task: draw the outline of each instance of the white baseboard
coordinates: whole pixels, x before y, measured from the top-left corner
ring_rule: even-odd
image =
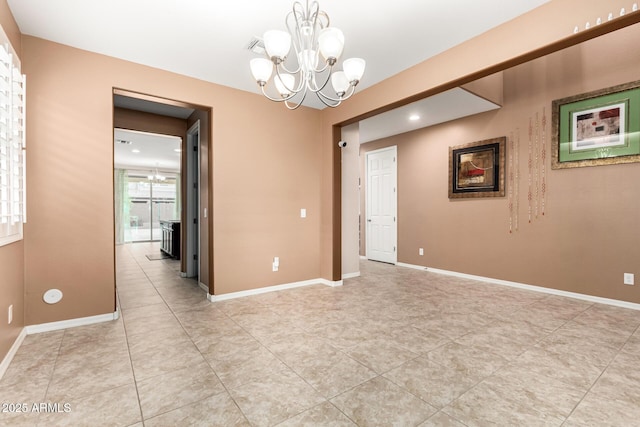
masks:
[[[332,281],[325,279],[317,279],[316,283],[319,283],[327,286],[334,287],[338,287],[343,286],[343,280],[336,281]]]
[[[218,295],[212,295],[207,292],[207,299],[211,302],[215,302],[238,298],[283,290],[307,286],[320,284],[333,287],[342,286],[342,280],[338,281],[331,281],[324,279],[312,279],[303,281],[271,286],[248,290]]]
[[[363,260],[368,260],[368,258],[366,256],[362,255],[360,255],[360,259]]]
[[[505,286],[543,293],[560,296],[592,302],[636,310],[640,310],[640,304],[619,300],[566,291],[538,286],[509,281],[500,279],[496,279],[445,270],[428,267],[402,263],[397,263],[397,266],[415,269],[439,274],[468,279]]]
[[[356,271],[358,272],[348,273],[346,273],[342,275],[342,279],[348,279],[353,278],[360,277],[360,271]]]
[[[18,336],[0,364],[0,380],[2,379],[8,368],[10,364],[25,338],[27,334],[26,328],[22,328]]]
[[[201,282],[198,282],[199,287],[203,290],[208,293],[209,289],[209,287],[205,284]]]
[[[34,325],[30,325],[25,327],[27,335],[39,333],[59,330],[81,326],[83,326],[115,320],[119,319],[119,312],[118,310],[114,312],[106,314],[86,317],[53,322]]]

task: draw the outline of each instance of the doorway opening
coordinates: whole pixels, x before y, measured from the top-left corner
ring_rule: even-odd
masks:
[[[181,207],[179,196],[180,174],[181,170],[180,155],[182,141],[179,137],[119,129],[114,130],[114,174],[116,213],[115,223],[116,237],[116,244],[139,242],[158,242],[162,240],[162,224],[168,221],[179,221]]]
[[[150,260],[173,258],[177,275],[195,279],[200,287],[213,295],[212,228],[211,208],[212,202],[210,170],[210,143],[211,109],[200,106],[114,88],[113,102],[114,146],[114,215],[115,245],[128,244],[146,245],[144,249],[153,252],[146,257]]]

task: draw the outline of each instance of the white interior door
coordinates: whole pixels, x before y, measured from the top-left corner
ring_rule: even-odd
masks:
[[[397,260],[396,246],[397,238],[397,194],[396,190],[397,174],[397,146],[392,146],[384,149],[372,151],[366,154],[367,175],[366,206],[366,237],[367,259],[395,264]]]

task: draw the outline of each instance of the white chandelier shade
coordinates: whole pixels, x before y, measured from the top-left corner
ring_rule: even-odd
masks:
[[[302,104],[308,92],[315,93],[325,106],[336,107],[353,95],[356,86],[363,76],[366,64],[362,58],[348,58],[342,64],[343,71],[335,69],[343,52],[345,43],[344,34],[340,29],[329,26],[329,16],[319,9],[318,2],[306,0],[304,6],[298,1],[294,2],[293,9],[285,19],[288,31],[270,30],[264,33],[263,39],[267,57],[255,58],[250,61],[250,68],[253,76],[265,96],[272,101],[284,102],[288,109],[296,109]],[[271,95],[266,92],[272,79],[276,94]],[[332,87],[333,93],[328,93]]]

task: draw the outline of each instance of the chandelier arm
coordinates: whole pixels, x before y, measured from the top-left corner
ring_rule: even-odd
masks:
[[[333,65],[330,64],[329,61],[325,61],[324,66],[321,68],[312,70],[316,73],[320,73],[324,71],[328,68],[330,69],[333,68]]]
[[[288,97],[285,101],[284,103],[286,107],[290,110],[294,110],[301,106],[304,101],[305,97],[306,98],[307,93],[306,90],[303,94],[302,98],[299,102],[294,105],[288,101],[293,97]]]
[[[333,98],[321,92],[316,92],[317,97],[323,102],[326,106],[333,107],[337,107],[344,100],[339,98],[337,99]]]
[[[300,65],[298,63],[298,68],[295,70],[290,70],[285,66],[284,61],[282,61],[273,68],[277,69],[275,70],[278,71],[278,67],[282,68],[282,70],[290,74],[298,74],[302,69]]]
[[[322,85],[318,87],[317,84],[315,88],[308,86],[310,91],[311,91],[314,93],[318,93],[324,89],[327,85],[329,81],[331,78],[332,73],[332,69],[330,69],[323,84]]]
[[[297,94],[295,94],[295,93],[287,97],[275,98],[266,93],[265,89],[265,85],[262,85],[261,88],[262,94],[268,99],[275,102],[282,102],[287,101]]]
[[[298,87],[293,89],[288,87],[283,80],[280,75],[280,70],[279,72],[278,67],[276,67],[276,75],[280,80],[280,81],[286,89],[293,93],[292,94],[292,95],[287,98],[290,98],[301,91],[302,90],[305,83],[304,82],[303,76],[301,75],[299,79]],[[300,69],[299,71],[289,74],[301,74],[301,73]],[[286,68],[283,67],[286,72]]]
[[[329,107],[334,108],[340,105],[342,101],[338,100],[331,100],[336,102],[334,103],[327,101],[332,98],[330,98],[320,92],[317,92],[316,94],[318,98],[325,106]]]

